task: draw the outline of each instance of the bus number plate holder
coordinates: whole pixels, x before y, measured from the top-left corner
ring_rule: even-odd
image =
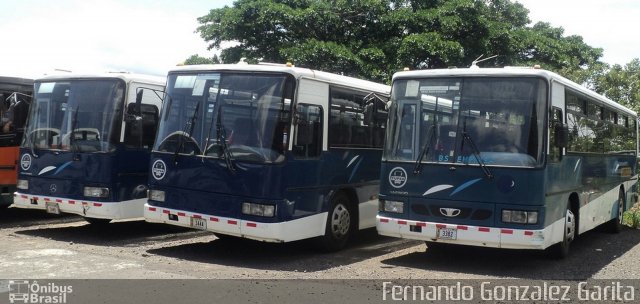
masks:
[[[452,240],[456,240],[457,238],[457,229],[455,228],[439,228],[437,233],[438,239]]]
[[[202,230],[206,230],[207,228],[207,223],[206,219],[200,218],[193,218],[192,216],[191,221],[191,227],[197,229]]]
[[[52,202],[46,202],[45,204],[46,208],[46,212],[52,214],[60,214],[59,204]]]

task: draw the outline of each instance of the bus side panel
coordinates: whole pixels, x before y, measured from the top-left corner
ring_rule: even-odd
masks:
[[[336,192],[341,190],[346,191],[347,195],[353,195],[358,207],[358,212],[362,212],[360,227],[365,228],[374,226],[377,203],[376,197],[379,190],[379,176],[381,151],[372,149],[331,149],[323,153],[319,159],[301,160],[290,160],[287,164],[283,184],[288,185],[285,195],[289,201],[295,202],[295,214],[302,215],[311,215],[328,211],[331,198]]]

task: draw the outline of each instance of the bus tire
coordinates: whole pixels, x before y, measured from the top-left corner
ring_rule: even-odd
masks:
[[[570,247],[571,242],[575,239],[576,227],[576,221],[575,216],[568,203],[565,213],[563,235],[563,239],[560,243],[552,245],[549,249],[549,253],[551,257],[557,259],[561,259],[565,258],[569,255]]]
[[[318,240],[318,244],[321,250],[328,252],[335,252],[345,247],[350,237],[354,231],[354,224],[355,222],[353,218],[354,213],[351,206],[348,196],[341,192],[334,196],[331,200],[326,223],[324,236],[320,237]]]
[[[619,193],[617,213],[616,217],[612,219],[606,223],[606,230],[611,233],[618,233],[622,231],[623,227],[623,215],[625,210],[626,200],[624,192],[621,188]]]
[[[93,226],[103,226],[109,224],[111,221],[111,219],[93,218],[87,217],[83,218],[90,224]]]

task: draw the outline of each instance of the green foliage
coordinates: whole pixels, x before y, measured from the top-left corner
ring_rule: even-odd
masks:
[[[637,228],[640,229],[640,203],[636,203],[635,205],[623,214],[623,224],[633,228]]]
[[[220,61],[217,55],[215,55],[211,58],[206,58],[200,56],[196,54],[191,56],[186,60],[185,59],[184,65],[188,65],[209,64],[215,64],[220,63]]]
[[[632,109],[637,112],[640,112],[640,59],[636,58],[624,66],[618,65],[614,65],[607,70],[599,73],[594,76],[595,80],[595,90],[599,93],[604,95],[611,99],[624,105]]]
[[[209,44],[209,48],[220,48],[224,41],[234,41],[236,45],[222,50],[220,61],[227,63],[236,62],[245,57],[246,61],[292,62],[297,65],[375,80],[388,82],[394,72],[405,67],[412,69],[458,67],[468,67],[474,59],[481,55],[499,55],[493,60],[484,62],[484,66],[527,65],[540,64],[545,68],[559,72],[581,82],[593,79],[593,75],[585,72],[598,65],[603,50],[587,46],[579,36],[563,36],[564,30],[542,22],[528,28],[528,10],[520,4],[507,0],[237,0],[233,6],[211,10],[207,15],[199,18],[200,25],[196,30]]]

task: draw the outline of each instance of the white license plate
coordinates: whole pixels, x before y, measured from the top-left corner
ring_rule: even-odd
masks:
[[[52,214],[60,214],[60,211],[59,206],[57,203],[47,202],[45,204],[46,208],[46,212]]]
[[[457,229],[455,228],[440,228],[438,231],[438,239],[456,240],[457,238]]]
[[[205,219],[199,218],[191,218],[191,227],[196,229],[205,230],[207,229],[207,222]]]

